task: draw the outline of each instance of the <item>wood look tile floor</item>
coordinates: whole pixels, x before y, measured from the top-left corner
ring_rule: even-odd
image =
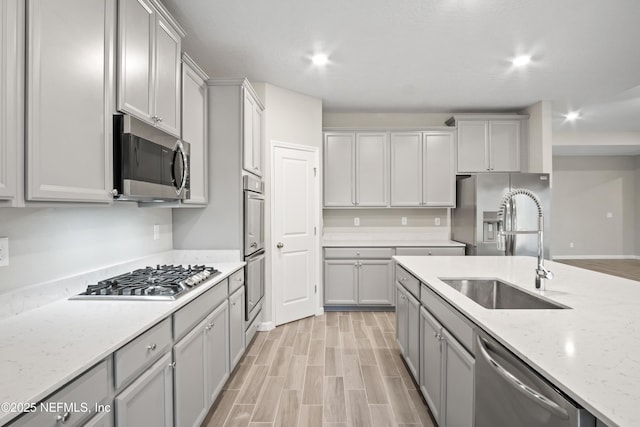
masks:
[[[280,326],[269,332],[259,332],[232,374],[203,424],[207,427],[325,427],[414,426],[435,427],[427,407],[401,358],[395,340],[395,314],[391,312],[329,312],[322,316],[311,317]]]

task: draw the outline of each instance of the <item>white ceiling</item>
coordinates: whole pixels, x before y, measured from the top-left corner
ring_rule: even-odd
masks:
[[[165,4],[187,31],[184,48],[212,77],[247,77],[253,81],[263,81],[323,99],[325,112],[449,112],[516,111],[542,100],[552,100],[555,130],[605,131],[640,131],[640,0],[241,0],[163,0]],[[308,58],[317,51],[329,54],[330,63],[323,68],[312,67]],[[517,54],[532,54],[532,63],[525,69],[514,69],[510,61]],[[562,115],[571,109],[582,111],[582,120],[565,124]]]

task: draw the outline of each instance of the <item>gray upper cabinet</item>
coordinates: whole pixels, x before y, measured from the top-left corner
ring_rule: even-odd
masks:
[[[404,132],[391,134],[391,206],[443,207],[455,207],[455,149],[454,144],[455,136],[452,131],[429,131],[427,132]]]
[[[326,132],[324,136],[324,207],[352,207],[357,206],[384,207],[388,206],[388,163],[388,136],[386,132]]]
[[[182,76],[182,140],[190,144],[190,198],[182,202],[190,205],[205,205],[208,201],[208,155],[207,132],[207,93],[208,87],[206,83],[208,77],[193,61],[187,54],[183,55]]]
[[[27,86],[26,193],[28,201],[110,202],[112,198],[109,192],[113,188],[112,169],[112,121],[114,85],[113,72],[116,0],[70,0],[59,2],[44,0],[28,1],[27,14],[28,36],[26,82]],[[73,131],[69,133],[70,111],[73,111]],[[60,167],[72,161],[73,167]]]
[[[488,172],[505,172],[520,171],[520,148],[521,118],[514,119],[478,120],[460,120],[456,121],[458,136],[458,163],[457,168],[459,173]]]
[[[14,205],[19,197],[18,183],[23,181],[19,176],[24,170],[20,167],[22,154],[23,136],[24,68],[24,9],[23,2],[19,0],[3,0],[0,10],[0,59],[0,154],[0,201],[8,200],[9,205]]]
[[[181,38],[184,34],[175,22],[171,22],[156,9],[149,0],[119,0],[118,41],[118,109],[130,114],[175,136],[180,138],[180,80]]]
[[[243,170],[262,177],[263,171],[262,153],[263,139],[263,133],[262,122],[264,108],[254,92],[249,87],[245,87],[243,91]]]
[[[388,176],[389,164],[388,158],[389,154],[388,141],[388,136],[386,132],[380,132],[376,133],[356,133],[355,160],[355,183],[356,187],[355,192],[355,202],[357,206],[384,207],[388,205],[388,184],[389,180]]]
[[[422,206],[422,135],[419,131],[409,133],[391,133],[391,206]]]
[[[324,206],[329,207],[336,207],[355,206],[355,133],[332,133],[324,134]]]

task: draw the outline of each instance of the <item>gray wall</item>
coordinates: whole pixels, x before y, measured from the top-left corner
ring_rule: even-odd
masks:
[[[0,208],[0,235],[9,237],[10,264],[6,267],[0,267],[0,293],[5,293],[24,286],[49,281],[164,251],[172,249],[172,209],[150,208],[138,208],[136,203],[120,203],[111,207],[49,208]],[[153,240],[153,227],[156,223],[160,228],[160,240]]]
[[[636,157],[626,156],[554,156],[553,168],[552,215],[553,220],[552,251],[555,257],[610,256],[616,257],[637,255],[639,247],[637,233],[640,223],[636,218],[639,206],[638,193],[640,181],[639,161]],[[611,213],[612,217],[608,218],[606,213]],[[575,247],[570,247],[572,241]]]

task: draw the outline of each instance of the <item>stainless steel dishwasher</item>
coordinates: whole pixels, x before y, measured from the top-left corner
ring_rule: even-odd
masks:
[[[475,344],[476,366],[475,395],[476,399],[475,414],[475,427],[517,426],[522,427],[544,427],[569,426],[590,427],[595,426],[595,418],[588,412],[567,398],[503,346],[484,333],[478,333]]]

